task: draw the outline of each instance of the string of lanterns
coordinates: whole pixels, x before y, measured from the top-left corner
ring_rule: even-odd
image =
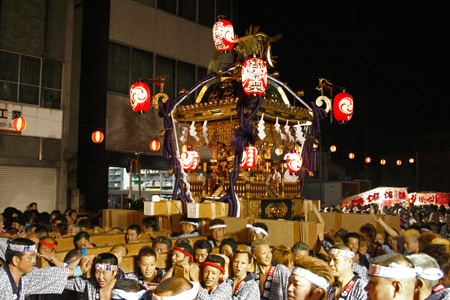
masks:
[[[366,164],[370,164],[372,162],[372,158],[370,156],[366,156],[364,160]],[[337,147],[335,145],[331,145],[330,148],[329,147],[331,153],[335,153],[337,151]],[[351,160],[355,159],[356,156],[355,153],[351,152],[348,154],[348,158]],[[384,165],[383,166],[387,164],[387,160],[385,158],[381,158],[383,159],[380,159],[380,165]],[[395,162],[395,164],[399,166],[403,164],[403,162],[401,159],[397,159]],[[415,163],[415,159],[411,157],[407,160],[410,164],[414,164]]]

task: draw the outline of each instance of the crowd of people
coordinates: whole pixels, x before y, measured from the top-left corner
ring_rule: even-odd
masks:
[[[419,206],[397,205],[389,207],[367,206],[333,207],[323,208],[324,212],[354,213],[367,214],[368,222],[360,225],[358,232],[350,232],[345,228],[320,234],[313,248],[300,241],[290,245],[269,245],[269,229],[262,221],[248,226],[251,244],[243,245],[227,235],[227,226],[223,219],[217,218],[210,221],[208,227],[211,236],[202,238],[198,220],[183,217],[180,222],[182,232],[170,237],[156,234],[160,231],[156,217],[145,217],[141,224],[131,224],[126,228],[102,228],[99,223],[101,216],[95,213],[80,215],[74,210],[46,212],[39,212],[35,202],[23,212],[11,207],[6,208],[0,218],[0,261],[4,264],[0,269],[0,299],[219,299],[316,299],[331,300],[398,299],[403,300],[450,299],[450,242],[449,238],[450,212],[444,206],[428,205]],[[88,249],[96,247],[88,231],[101,231],[106,235],[124,234],[126,243],[113,246],[108,252],[90,256]],[[140,248],[135,260],[136,264],[135,272],[127,273],[123,270],[124,258],[128,256],[127,244],[141,243],[144,232],[150,241]],[[60,238],[73,238],[73,247],[61,261],[56,254]],[[381,215],[399,215],[400,230],[391,227],[384,222]],[[52,267],[35,268],[36,256],[46,259]],[[165,254],[167,258],[166,267],[156,268],[157,262]],[[270,234],[283,234],[275,230],[271,228]],[[319,223],[323,221],[315,208]],[[89,278],[82,277],[88,273],[93,275]]]

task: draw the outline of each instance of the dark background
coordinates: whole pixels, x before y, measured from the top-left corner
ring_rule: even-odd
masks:
[[[280,72],[280,79],[288,84],[292,89],[306,91],[303,99],[310,103],[320,95],[315,89],[321,77],[329,79],[333,84],[346,87],[348,92],[354,96],[354,116],[347,125],[331,124],[329,119],[322,122],[323,147],[333,144],[346,153],[351,152],[373,155],[389,155],[389,143],[394,139],[426,134],[448,132],[450,127],[447,120],[448,95],[450,60],[448,45],[450,36],[450,5],[448,1],[392,1],[386,2],[364,1],[261,1],[251,0],[238,2],[235,33],[241,37],[250,25],[261,26],[261,31],[273,36],[279,33],[283,34],[283,39],[272,44],[273,54],[279,58],[275,69]]]

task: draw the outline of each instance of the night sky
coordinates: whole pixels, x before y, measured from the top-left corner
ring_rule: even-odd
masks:
[[[283,38],[272,45],[273,54],[279,58],[275,69],[280,72],[280,79],[286,82],[293,90],[305,90],[304,100],[311,103],[321,94],[315,90],[320,76],[329,79],[333,84],[346,87],[348,92],[353,95],[355,103],[353,119],[347,125],[331,124],[329,119],[323,121],[322,136],[327,143],[336,144],[339,149],[363,153],[366,146],[369,154],[386,153],[386,141],[391,139],[433,133],[449,132],[450,127],[447,120],[447,110],[449,106],[450,66],[450,1],[391,1],[387,2],[371,1],[264,1],[248,0],[238,2],[238,23],[234,32],[241,37],[250,25],[261,26],[261,31],[273,36],[279,33],[283,34]]]

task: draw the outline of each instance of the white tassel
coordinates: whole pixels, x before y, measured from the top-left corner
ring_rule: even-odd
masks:
[[[263,117],[264,117],[264,113],[263,113],[260,120],[258,124],[258,135],[261,140],[263,140],[266,136],[265,132],[264,131],[265,128],[264,123],[265,123]]]
[[[207,145],[209,144],[207,131],[207,122],[209,121],[204,121],[203,126],[203,136],[205,140],[205,144]]]
[[[195,121],[192,121],[189,132],[191,136],[195,138],[197,142],[198,140],[199,142],[199,137],[197,137],[197,134],[195,125]]]

